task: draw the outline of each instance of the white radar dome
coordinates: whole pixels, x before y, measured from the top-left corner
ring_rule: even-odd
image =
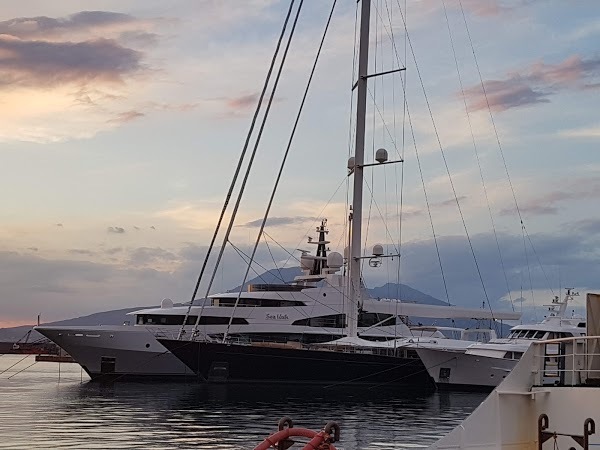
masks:
[[[166,298],[161,301],[161,309],[165,309],[172,308],[173,306],[173,301],[171,300],[172,299]]]
[[[336,269],[341,268],[343,265],[343,258],[341,254],[337,252],[332,252],[328,254],[327,259],[327,265],[329,268]]]
[[[376,256],[381,256],[384,254],[383,247],[381,244],[375,244],[373,247],[373,255]]]
[[[312,270],[314,263],[314,257],[310,255],[306,254],[303,254],[300,259],[301,264],[301,268],[304,270]]]

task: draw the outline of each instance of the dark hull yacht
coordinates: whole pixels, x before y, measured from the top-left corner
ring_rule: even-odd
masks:
[[[433,382],[414,350],[375,347],[369,353],[364,347],[342,350],[333,348],[306,346],[270,343],[246,345],[211,342],[187,341],[159,339],[159,342],[197,374],[199,381],[214,383],[267,383],[308,384],[330,386],[367,385],[374,386],[379,385],[428,389],[434,387]]]

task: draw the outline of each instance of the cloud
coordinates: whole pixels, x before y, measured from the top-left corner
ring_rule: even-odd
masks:
[[[26,249],[34,252],[38,252],[39,250],[39,248],[37,247],[29,247]]]
[[[590,199],[600,199],[600,179],[597,177],[583,177],[576,180],[571,180],[563,183],[563,189],[549,192],[521,203],[519,206],[520,211],[535,215],[550,215],[559,213],[559,203],[566,201],[574,201]],[[515,210],[514,206],[500,210],[501,215],[515,214]]]
[[[266,225],[271,226],[282,226],[316,221],[318,219],[315,217],[297,216],[295,217],[269,217],[267,221]],[[259,219],[250,221],[238,226],[241,227],[253,228],[257,228],[261,226],[263,219]]]
[[[107,122],[112,123],[116,123],[121,124],[129,122],[145,116],[147,114],[134,110],[130,110],[132,111],[123,112],[119,114],[115,117],[111,119],[107,120]]]
[[[117,253],[119,253],[123,251],[123,248],[121,247],[114,247],[116,248],[111,248],[104,250],[105,253],[109,255],[113,255]]]
[[[573,224],[573,227],[580,232],[587,233],[595,235],[600,235],[600,219],[594,218],[592,219],[585,219],[578,221]]]
[[[129,262],[135,266],[142,266],[166,262],[175,262],[181,260],[178,256],[171,252],[158,247],[153,248],[145,247],[141,247],[131,251]]]
[[[535,62],[523,69],[509,72],[503,80],[488,80],[484,81],[487,97],[487,102],[481,86],[477,85],[464,89],[471,110],[478,110],[486,108],[489,101],[490,108],[495,111],[503,111],[517,107],[550,102],[550,97],[565,89],[572,89],[581,90],[594,89],[600,86],[596,81],[600,76],[600,57],[594,57],[585,59],[579,55],[572,55],[557,64],[548,64],[542,61]]]
[[[583,138],[596,139],[600,138],[600,125],[596,126],[586,127],[567,130],[560,131],[558,134],[560,137],[569,138]]]
[[[456,205],[456,203],[457,199],[453,198],[447,200],[439,202],[433,203],[430,205],[433,207],[443,207]],[[462,203],[464,203],[467,198],[467,196],[458,196],[458,201]]]
[[[227,106],[232,109],[247,109],[256,105],[259,96],[258,93],[253,93],[251,94],[244,95],[237,97],[231,98],[227,100]]]
[[[115,227],[111,226],[107,228],[107,232],[110,233],[119,234],[123,234],[127,231],[122,227]]]
[[[86,249],[71,249],[67,251],[69,252],[68,253],[75,255],[81,255],[94,256],[96,253],[90,250]]]
[[[120,27],[133,24],[137,22],[135,18],[127,14],[103,11],[83,11],[66,17],[60,18],[52,18],[44,16],[32,17],[22,17],[0,22],[0,34],[8,34],[23,39],[46,39],[65,36],[71,34],[76,31],[84,31],[89,33],[91,29],[97,30],[101,29],[105,30],[115,26]]]
[[[123,47],[113,40],[105,39],[73,43],[66,42],[25,41],[0,35],[0,88],[30,87],[49,88],[67,84],[86,85],[92,82],[113,83],[124,83],[124,76],[140,72],[144,67],[141,62],[142,54],[135,50]]]
[[[143,50],[154,51],[161,37],[155,30],[164,30],[173,20],[161,18],[141,19],[125,14],[106,11],[84,11],[65,17],[20,17],[0,22],[0,91],[3,95],[3,102],[12,106],[0,112],[0,141],[21,140],[41,143],[90,138],[100,131],[116,127],[142,117],[147,111],[158,110],[186,111],[191,109],[191,104],[144,102],[135,104],[135,90],[151,81],[151,75],[160,73],[145,62],[146,54]]]
[[[63,227],[63,224],[62,223],[58,223],[54,225],[57,227]]]

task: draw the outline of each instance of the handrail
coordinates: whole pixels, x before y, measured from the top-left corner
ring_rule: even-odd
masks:
[[[567,386],[600,385],[600,336],[580,336],[576,337],[560,338],[533,342],[533,360],[534,364],[532,371],[534,378],[534,386],[552,386],[556,387]]]

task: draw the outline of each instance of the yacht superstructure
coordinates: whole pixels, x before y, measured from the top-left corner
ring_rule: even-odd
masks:
[[[548,316],[539,324],[520,325],[513,327],[506,338],[498,339],[493,339],[486,343],[475,343],[466,347],[460,342],[455,344],[450,340],[444,341],[442,345],[437,348],[430,346],[421,346],[416,349],[430,375],[440,389],[492,389],[500,383],[515,366],[532,342],[573,337],[585,336],[586,330],[586,323],[584,319],[577,317],[566,317],[567,306],[577,294],[569,287],[562,302],[556,296],[549,307]]]
[[[346,336],[342,277],[332,272],[323,256],[316,257],[306,253],[301,258],[304,273],[291,284],[274,284],[250,285],[245,293],[232,292],[212,295],[203,304],[191,306],[173,306],[172,300],[164,299],[159,308],[151,308],[132,312],[134,325],[101,326],[39,326],[35,329],[56,343],[71,355],[93,379],[153,377],[159,378],[193,375],[189,368],[157,342],[155,338],[176,338],[185,320],[184,333],[190,335],[195,327],[195,338],[212,341],[222,339],[226,333],[229,339],[238,342],[264,342],[310,344],[330,341]],[[371,299],[365,292],[363,305],[358,318],[358,336],[363,340],[386,341],[404,337],[415,337],[408,325],[408,317],[463,318],[485,316],[484,312],[462,308],[421,304],[385,299]],[[326,230],[324,221],[317,229],[319,237],[317,253],[324,254],[326,242],[324,238]],[[443,339],[445,334],[435,331],[428,334],[430,338]],[[518,317],[510,314],[499,316],[507,319]],[[335,266],[339,261],[334,257],[329,260]]]

